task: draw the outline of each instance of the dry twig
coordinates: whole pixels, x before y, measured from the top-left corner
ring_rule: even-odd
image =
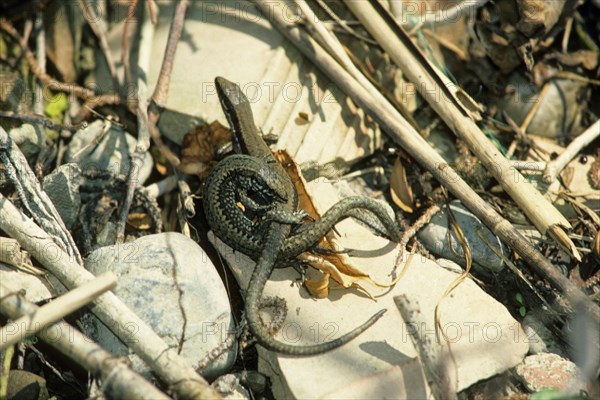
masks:
[[[372,3],[346,1],[345,3],[386,51],[394,61],[436,113],[456,135],[468,145],[470,149],[491,173],[507,193],[513,199],[541,233],[545,234],[550,227],[558,225],[567,229],[571,228],[570,224],[562,214],[532,185],[517,171],[511,168],[511,164],[486,137],[474,121],[472,107],[463,100],[459,100],[458,93],[462,93],[460,99],[467,98],[465,94],[444,75],[440,73],[431,64],[384,8],[376,2]]]
[[[81,264],[82,258],[69,231],[64,224],[60,215],[47,194],[43,189],[18,146],[13,142],[6,131],[0,126],[0,162],[3,166],[5,177],[14,185],[20,201],[33,219],[52,235],[55,243],[71,257]]]
[[[0,117],[15,119],[21,121],[33,124],[37,124],[47,128],[59,131],[62,130],[66,130],[72,132],[76,132],[79,128],[79,126],[70,126],[56,123],[50,119],[45,117],[41,115],[30,113],[17,113],[10,111],[0,111]]]
[[[424,333],[426,330],[414,328],[425,326],[427,323],[420,309],[419,303],[414,299],[409,299],[404,295],[394,296],[394,301],[403,319],[409,328],[408,331],[414,346],[417,350],[434,397],[436,399],[457,399],[456,392],[453,388],[456,384],[450,377],[449,371],[449,367],[445,362],[443,347],[439,342],[425,337]]]
[[[25,315],[9,323],[0,329],[0,337],[7,339],[0,343],[0,351],[35,334],[94,300],[103,293],[115,287],[117,280],[115,275],[111,272],[108,272],[70,291],[49,303],[41,307],[36,313]]]
[[[375,46],[377,43],[373,40],[358,33],[351,28],[345,21],[338,17],[333,10],[329,7],[325,1],[321,0],[316,0],[317,4],[345,31],[349,34],[360,40]],[[305,15],[306,20],[312,17]]]
[[[220,398],[202,377],[198,375],[188,363],[172,349],[142,320],[110,291],[97,298],[91,310],[105,324],[145,362],[150,368],[182,398],[188,399],[207,398]],[[68,288],[73,288],[95,278],[86,270],[63,250],[57,246],[49,235],[19,210],[0,193],[0,229],[19,241],[21,245],[63,284]],[[138,330],[132,331],[121,328],[125,326],[135,326]]]
[[[553,182],[563,169],[572,159],[578,155],[581,150],[597,138],[600,134],[600,120],[598,120],[581,134],[575,138],[557,158],[548,162],[542,178],[545,183],[549,184]]]
[[[445,186],[497,235],[517,252],[532,267],[556,286],[561,289],[572,305],[580,303],[593,315],[596,320],[600,322],[600,307],[591,303],[587,297],[564,276],[507,221],[496,212],[490,209],[489,205],[463,180],[456,173],[445,161],[402,117],[398,112],[388,112],[391,106],[383,104],[374,98],[358,83],[317,43],[297,26],[284,19],[277,13],[273,11],[273,4],[265,0],[253,0],[258,8],[272,23],[279,30],[306,56],[332,80],[340,89],[344,91],[377,122],[418,162]],[[362,2],[350,2],[347,6],[366,5]]]
[[[81,333],[73,327],[65,322],[58,322],[37,333],[40,338],[52,347],[72,359],[87,370],[101,382],[103,393],[109,398],[163,399],[170,398],[130,369],[122,360],[107,352],[100,346]],[[31,315],[40,315],[42,309],[13,293],[0,283],[0,309],[4,315],[14,319],[21,317],[27,318]]]
[[[97,13],[96,12],[95,5],[90,4],[87,0],[78,0],[78,4],[81,11],[89,26],[96,36],[99,42],[100,48],[107,64],[114,85],[114,89],[118,90],[119,84],[118,86],[117,70],[107,41],[106,34],[105,23],[101,21]]]
[[[137,111],[138,119],[138,139],[134,155],[131,160],[131,167],[128,175],[126,196],[121,208],[117,230],[117,243],[122,243],[124,239],[124,234],[127,218],[132,201],[139,170],[142,164],[144,156],[150,146],[150,134],[161,150],[175,166],[179,165],[179,160],[163,143],[157,126],[161,110],[166,103],[174,57],[182,30],[186,12],[189,1],[183,0],[177,5],[171,26],[161,69],[153,95],[147,110],[144,108],[147,100],[146,95],[146,88],[141,80],[138,80],[138,107]]]
[[[409,228],[405,230],[403,234],[399,243],[399,249],[394,268],[394,272],[402,262],[404,258],[404,253],[409,241],[415,236],[418,231],[430,221],[432,217],[438,213],[441,209],[439,205],[435,204],[427,209]]]
[[[68,93],[84,100],[87,106],[93,108],[102,105],[112,105],[121,104],[121,97],[117,94],[111,93],[98,95],[91,90],[73,83],[64,83],[57,80],[45,73],[38,63],[34,55],[12,24],[4,18],[0,18],[0,29],[6,32],[13,40],[19,44],[31,71],[48,89]]]

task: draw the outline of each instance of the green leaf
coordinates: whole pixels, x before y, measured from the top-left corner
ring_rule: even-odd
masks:
[[[521,306],[519,309],[519,314],[520,312],[521,317],[525,317],[526,313],[526,308],[525,306]]]
[[[521,293],[517,293],[515,296],[516,301],[520,304],[523,304],[523,297]]]
[[[62,122],[64,112],[66,111],[69,105],[68,102],[68,96],[64,93],[58,93],[53,96],[48,98],[47,99],[47,104],[44,111],[47,116],[55,122],[60,123]]]

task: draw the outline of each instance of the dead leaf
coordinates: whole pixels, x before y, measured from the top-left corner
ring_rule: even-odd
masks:
[[[182,156],[180,168],[184,173],[191,174],[200,174],[208,169],[215,159],[217,150],[231,142],[231,131],[223,126],[217,121],[207,125],[199,126],[184,136],[181,152]]]
[[[308,251],[301,254],[298,258],[307,262],[323,274],[322,279],[304,281],[313,296],[320,298],[326,297],[331,289],[339,287],[344,288],[355,288],[363,292],[370,298],[374,299],[373,295],[360,282],[368,281],[377,286],[389,288],[390,284],[382,284],[372,279],[370,275],[354,265],[346,253],[321,254],[316,255]],[[314,219],[320,218],[320,213],[314,204],[310,195],[307,191],[305,183],[298,166],[285,151],[279,151],[274,155],[284,168],[294,183],[298,193],[299,201],[299,208],[304,210]],[[329,232],[317,245],[321,247],[337,250],[333,232]]]
[[[393,202],[404,211],[408,213],[412,213],[414,209],[414,199],[412,190],[407,180],[406,171],[399,156],[395,162],[390,178],[390,192]]]
[[[308,114],[304,112],[299,112],[297,117],[294,120],[297,125],[305,125],[309,123],[310,122]]]
[[[314,268],[320,271],[323,275],[323,279],[313,280],[306,280],[308,290],[317,298],[323,298],[327,297],[330,289],[341,289],[356,288],[372,299],[374,299],[373,295],[363,286],[360,283],[361,280],[369,280],[372,282],[371,278],[366,274],[362,273],[356,276],[351,275],[343,272],[338,268],[339,262],[335,263],[329,261],[334,260],[336,255],[320,256],[316,256],[308,252],[301,254],[298,258],[309,263]],[[333,283],[329,278],[333,278]],[[342,264],[345,268],[347,266]]]
[[[155,162],[155,167],[160,175],[165,176],[167,175],[168,170],[167,165],[159,162]]]
[[[295,186],[298,193],[299,207],[307,212],[311,217],[316,218],[320,216],[313,204],[306,190],[305,181],[301,174],[299,166],[295,163],[289,154],[285,150],[274,153],[274,156],[277,160],[284,168],[286,172],[290,177]]]

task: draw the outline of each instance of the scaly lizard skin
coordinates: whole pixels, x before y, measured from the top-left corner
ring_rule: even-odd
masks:
[[[295,346],[279,342],[270,335],[260,320],[258,307],[264,287],[276,265],[286,262],[312,246],[339,221],[350,216],[352,210],[363,208],[375,215],[387,231],[388,236],[394,240],[399,240],[400,232],[381,204],[369,198],[361,197],[352,197],[344,199],[335,205],[320,219],[297,234],[292,235],[292,224],[301,224],[306,213],[298,210],[298,196],[292,181],[283,168],[275,159],[256,127],[248,100],[237,85],[218,76],[215,81],[220,101],[233,133],[233,149],[236,154],[221,161],[210,173],[205,186],[203,204],[208,223],[218,237],[231,247],[242,252],[257,261],[246,294],[246,313],[251,331],[263,347],[283,354],[305,356],[326,352],[346,343],[362,333],[380,318],[386,310],[381,310],[357,328],[335,340],[317,345]],[[242,203],[247,210],[242,211],[237,203]]]

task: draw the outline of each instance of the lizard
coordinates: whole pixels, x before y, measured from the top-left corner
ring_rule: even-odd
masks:
[[[259,304],[264,287],[276,264],[284,262],[305,250],[325,233],[339,220],[349,216],[348,210],[355,209],[360,202],[357,197],[335,206],[302,235],[292,235],[292,225],[302,223],[306,213],[298,210],[298,196],[292,180],[275,158],[261,136],[255,124],[249,101],[237,85],[221,77],[216,77],[215,82],[220,102],[232,131],[232,143],[235,154],[224,159],[212,170],[205,184],[203,206],[209,225],[225,243],[253,258],[256,262],[248,287],[245,300],[246,316],[251,331],[263,347],[283,354],[305,356],[323,353],[343,345],[362,333],[377,321],[386,310],[381,310],[360,326],[333,341],[314,345],[296,346],[283,343],[270,336],[267,329],[262,325],[259,314]],[[392,237],[399,238],[399,231],[381,205],[372,206],[377,202],[361,200],[382,222]],[[259,222],[251,220],[237,205],[238,201],[259,215]]]

